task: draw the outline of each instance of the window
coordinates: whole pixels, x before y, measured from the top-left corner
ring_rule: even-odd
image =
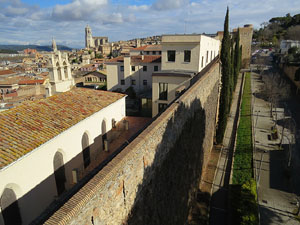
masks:
[[[154,71],[158,71],[158,66],[154,66]]]
[[[125,85],[125,80],[123,79],[121,79],[121,85]]]
[[[159,111],[159,113],[163,111],[167,108],[167,104],[163,103],[159,103],[158,105]]]
[[[159,51],[159,55],[161,55],[161,51]]]
[[[148,51],[145,53],[148,55],[151,53]]]
[[[190,62],[191,58],[191,51],[189,50],[185,50],[184,53],[184,62]]]
[[[143,51],[140,51],[140,55],[143,55]]]
[[[159,100],[167,100],[168,96],[168,84],[166,83],[159,83]]]
[[[147,66],[143,66],[143,71],[147,71]]]
[[[209,51],[207,51],[206,58],[206,63],[208,63]]]
[[[132,80],[131,81],[131,85],[136,85],[136,80],[134,79]]]
[[[120,66],[120,71],[124,72],[122,71],[124,71],[124,66]]]
[[[156,55],[156,51],[152,51],[152,54],[155,55]]]
[[[175,62],[175,57],[176,51],[172,50],[168,50],[170,51],[167,51],[168,62]]]
[[[145,85],[147,85],[147,80],[143,80],[143,85],[147,86]]]
[[[204,62],[204,56],[202,56],[201,67],[202,68],[203,68]]]
[[[131,69],[133,71],[135,71],[135,66],[132,66]]]

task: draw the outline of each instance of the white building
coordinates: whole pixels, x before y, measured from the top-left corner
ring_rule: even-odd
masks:
[[[50,82],[51,83],[46,86],[46,94],[47,96],[51,96],[56,93],[59,93],[69,91],[75,84],[75,82],[72,76],[71,71],[71,66],[68,60],[68,54],[66,53],[62,53],[57,50],[55,39],[52,40],[52,45],[53,51],[51,54],[51,60],[48,65]]]
[[[173,101],[176,97],[176,93],[183,91],[176,88],[186,89],[189,85],[188,81],[192,78],[208,65],[213,59],[218,56],[220,47],[220,41],[216,39],[203,35],[199,35],[193,34],[189,35],[183,34],[185,35],[162,35],[162,54],[161,71],[154,72],[152,76],[152,116],[154,116],[165,109],[169,103]]]
[[[300,48],[300,41],[296,40],[282,40],[280,44],[280,53],[284,54],[287,53],[290,48],[295,47]]]
[[[132,86],[136,92],[143,92],[149,90],[151,90],[152,86],[152,74],[153,72],[161,70],[161,55],[138,55],[136,56],[121,56],[110,60],[106,62],[107,68],[107,90],[113,90],[120,89],[123,91]]]
[[[117,93],[84,89],[79,88],[41,100],[23,104],[12,109],[7,110],[0,113],[0,186],[0,225],[23,224],[28,224],[45,210],[59,196],[74,185],[80,179],[82,174],[92,166],[94,160],[103,150],[108,131],[112,128],[113,124],[125,118],[125,95]]]

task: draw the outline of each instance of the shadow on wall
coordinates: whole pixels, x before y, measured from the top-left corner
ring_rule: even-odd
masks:
[[[113,156],[111,152],[106,152],[102,150],[102,137],[106,137],[106,133],[95,138],[93,143],[88,143],[86,133],[83,134],[82,145],[83,149],[82,152],[74,157],[70,161],[66,163],[63,155],[63,149],[58,149],[52,160],[53,166],[53,173],[37,185],[30,191],[24,194],[20,191],[22,187],[17,184],[8,184],[4,190],[0,197],[0,225],[39,224],[43,223],[48,217],[73,195],[92,177],[102,168],[110,161]],[[76,185],[74,179],[78,178],[78,182]],[[104,160],[99,164],[99,158]],[[83,175],[89,173],[88,175],[82,178]],[[41,170],[44,168],[35,168]],[[73,173],[76,169],[76,175]],[[23,195],[21,198],[17,198],[21,195]]]
[[[166,131],[162,136],[162,141],[155,151],[156,153],[154,160],[151,166],[147,166],[147,159],[144,157],[144,165],[145,169],[143,183],[139,185],[134,205],[129,215],[127,221],[123,224],[143,224],[152,225],[162,224],[167,225],[186,224],[191,206],[196,197],[201,176],[203,164],[203,146],[205,134],[206,122],[206,114],[201,105],[200,100],[197,99],[192,102],[190,107],[188,108],[181,103],[172,119],[170,119],[167,125]],[[177,121],[182,119],[187,118],[182,126]],[[179,134],[175,141],[176,133]]]

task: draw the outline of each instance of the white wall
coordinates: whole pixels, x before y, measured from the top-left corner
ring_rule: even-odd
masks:
[[[17,193],[18,202],[22,216],[23,224],[29,224],[35,218],[54,200],[57,195],[55,179],[53,175],[54,172],[53,161],[55,153],[59,150],[63,153],[66,175],[66,188],[72,187],[72,170],[77,168],[82,169],[83,165],[82,147],[81,142],[83,134],[86,132],[89,137],[89,144],[95,144],[90,150],[91,162],[102,149],[101,135],[102,133],[101,126],[103,120],[106,120],[106,130],[109,131],[112,127],[112,119],[119,121],[125,117],[125,97],[122,98],[103,109],[73,126],[54,138],[24,156],[17,161],[11,164],[0,171],[0,197],[7,185],[12,184],[18,188]],[[2,217],[0,223],[1,224]]]
[[[187,77],[165,76],[153,76],[152,79],[153,86],[152,89],[152,117],[156,116],[157,115],[159,110],[158,108],[158,104],[161,103],[169,104],[170,103],[175,99],[175,92],[179,85],[191,78]],[[167,101],[165,100],[159,100],[159,83],[167,83],[168,85],[168,96]]]
[[[162,37],[162,70],[184,70],[188,71],[199,72],[213,59],[217,56],[219,51],[220,41],[210,37],[203,35],[167,35]],[[176,52],[175,62],[168,62],[167,53],[168,50],[175,50]],[[191,50],[191,62],[184,62],[184,50]],[[204,61],[203,66],[201,64],[202,56],[204,57]],[[209,54],[208,61],[206,55],[209,50]],[[212,58],[210,57],[212,53]]]
[[[136,92],[142,91],[146,89],[151,89],[152,87],[152,74],[154,71],[154,66],[158,66],[158,71],[162,70],[161,69],[161,63],[137,63],[131,62],[129,66],[129,64],[125,62],[125,66],[124,63],[112,64],[107,64],[107,87],[109,91],[115,90],[115,89],[119,88],[123,90],[124,91],[131,86],[135,89]],[[143,85],[143,80],[147,80],[147,86]],[[125,81],[125,85],[121,85],[121,80],[124,79]],[[124,66],[124,72],[121,71],[119,67]],[[143,66],[147,66],[147,71],[143,71]],[[136,85],[132,85],[132,80],[136,80]],[[135,66],[135,71],[132,71],[132,66]]]

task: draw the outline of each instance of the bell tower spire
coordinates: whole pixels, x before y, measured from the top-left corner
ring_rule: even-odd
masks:
[[[54,38],[52,38],[52,48],[55,53],[57,51],[57,47],[56,42]]]

